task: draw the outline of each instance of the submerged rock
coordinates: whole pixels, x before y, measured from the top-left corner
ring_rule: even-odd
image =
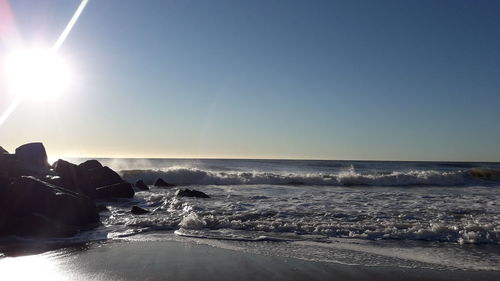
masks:
[[[79,230],[99,221],[99,216],[95,204],[89,197],[67,189],[53,185],[31,176],[24,176],[14,179],[0,190],[0,206],[2,206],[2,212],[0,212],[0,235],[21,235],[44,236],[67,236],[75,234]]]
[[[137,206],[133,206],[131,210],[132,215],[133,214],[140,215],[149,213],[151,212],[147,210]]]
[[[177,186],[175,184],[171,184],[166,182],[161,178],[159,178],[154,182],[154,186],[161,187],[173,187]]]
[[[144,180],[138,180],[137,182],[136,180],[135,187],[136,187],[140,190],[146,191],[149,190],[148,186],[142,181]]]
[[[131,184],[126,182],[120,182],[122,183],[118,183],[102,187],[97,188],[96,191],[96,198],[99,199],[106,199],[104,200],[115,198],[131,198],[133,197],[135,193],[133,189]]]
[[[189,197],[206,198],[210,198],[210,196],[209,196],[203,192],[195,190],[185,189],[180,189],[176,191],[175,195],[179,197]]]

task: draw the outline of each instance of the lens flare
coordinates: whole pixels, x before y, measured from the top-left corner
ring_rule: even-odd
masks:
[[[4,112],[0,117],[0,126],[5,122],[10,115],[15,109],[21,101],[21,99],[20,97],[16,97],[14,100]]]
[[[68,90],[72,80],[72,75],[71,68],[66,60],[61,56],[56,53],[49,50],[41,49],[27,49],[23,50],[18,50],[8,55],[5,61],[5,75],[9,91],[18,97],[24,98],[45,99],[51,99],[56,98]]]
[[[78,19],[83,11],[88,2],[88,0],[82,0],[82,1],[72,17],[66,26],[64,30],[55,43],[53,47],[53,49],[57,51],[66,39]]]
[[[27,48],[23,46],[17,48],[5,58],[5,62],[4,69],[9,91],[16,96],[14,100],[4,113],[0,114],[0,124],[1,126],[24,98],[41,98],[43,99],[56,97],[68,90],[72,80],[72,73],[68,63],[62,56],[57,55],[57,52],[69,34],[88,3],[88,0],[82,0],[80,4],[65,28],[52,47],[44,49],[38,48]]]

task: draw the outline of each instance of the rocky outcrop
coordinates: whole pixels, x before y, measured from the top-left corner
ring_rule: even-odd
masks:
[[[42,143],[29,143],[21,146],[16,149],[15,153],[17,160],[21,162],[25,167],[38,171],[39,170],[47,170],[50,166],[48,160],[47,154],[45,148]]]
[[[208,195],[203,192],[195,190],[187,189],[180,189],[176,191],[175,195],[179,197],[189,197],[206,198],[210,198]]]
[[[108,167],[104,166],[96,160],[90,160],[77,165],[61,159],[55,162],[52,167],[48,165],[46,152],[42,143],[31,143],[18,147],[15,154],[10,154],[0,146],[0,236],[9,235],[52,236],[69,236],[94,225],[99,221],[98,211],[93,199],[110,200],[117,198],[131,198],[135,195],[131,184],[124,181],[118,174]]]
[[[149,189],[149,188],[142,180],[138,180],[135,184],[136,185],[134,186],[140,190],[144,191],[148,191]]]
[[[121,176],[105,165],[104,167],[91,169],[88,172],[90,176],[90,180],[91,184],[95,188],[114,184],[124,182],[124,180],[120,177]]]
[[[159,187],[173,187],[177,186],[175,184],[171,184],[166,182],[161,178],[159,178],[154,182],[154,186]]]
[[[101,163],[99,161],[95,160],[88,160],[78,165],[79,167],[83,169],[88,170],[94,169],[101,168],[103,167]]]
[[[98,199],[109,200],[115,198],[131,198],[133,197],[135,193],[133,189],[131,184],[126,182],[120,182],[122,183],[118,183],[106,186],[100,187],[96,189],[96,198]]]
[[[1,155],[6,154],[8,154],[8,151],[4,149],[4,148],[0,146],[0,158],[1,156]]]
[[[55,184],[58,184],[74,191],[81,192],[89,197],[99,199],[112,198],[112,190],[118,192],[116,197],[134,197],[129,195],[130,191],[126,185],[120,185],[123,186],[121,191],[117,191],[117,187],[109,188],[108,186],[119,184],[126,183],[119,175],[107,166],[103,166],[96,160],[90,160],[78,165],[73,164],[67,161],[60,159],[54,163],[54,171],[60,177],[51,181]],[[107,187],[106,192],[103,191],[97,192],[98,189],[103,187]]]
[[[44,236],[65,236],[72,235],[81,229],[89,226],[99,221],[98,213],[94,202],[88,197],[82,194],[53,185],[31,176],[23,176],[14,179],[0,188],[0,205],[3,209],[0,213],[0,235],[21,235]]]
[[[3,148],[0,149],[0,175],[11,176],[9,177],[32,176],[44,176],[51,173],[49,163],[48,165],[45,149],[41,143],[30,143],[22,146],[16,149],[16,154],[10,154]]]
[[[49,181],[52,183],[66,188],[72,190],[76,192],[80,192],[94,199],[96,195],[95,186],[92,185],[90,181],[90,173],[77,165],[61,159],[59,159],[53,164],[53,168],[58,177],[53,178]]]
[[[141,215],[146,214],[151,212],[149,211],[137,206],[133,206],[131,210],[131,213],[137,215]]]

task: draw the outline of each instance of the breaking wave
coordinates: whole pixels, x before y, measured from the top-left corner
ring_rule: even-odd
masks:
[[[141,179],[150,184],[157,178],[161,177],[168,182],[179,185],[253,185],[257,184],[280,185],[313,185],[336,186],[460,186],[478,184],[500,184],[500,170],[484,168],[476,168],[454,171],[418,170],[385,172],[381,173],[359,173],[352,168],[334,174],[314,173],[298,173],[254,172],[243,172],[237,171],[227,172],[203,170],[195,168],[175,167],[161,170],[122,170],[121,174],[127,180],[132,182]]]

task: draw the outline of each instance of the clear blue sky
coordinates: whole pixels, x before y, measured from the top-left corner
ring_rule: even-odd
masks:
[[[10,150],[24,142],[42,140],[51,154],[92,156],[285,158],[500,161],[500,1],[421,0],[417,1],[322,1],[258,0],[245,1],[91,0],[60,52],[71,58],[79,76],[78,81],[67,95],[54,103],[25,101],[0,129],[0,144]],[[54,41],[78,5],[80,1],[10,0],[10,4],[16,18],[17,27],[27,42],[38,40]],[[6,108],[9,97],[0,96],[0,111]]]

